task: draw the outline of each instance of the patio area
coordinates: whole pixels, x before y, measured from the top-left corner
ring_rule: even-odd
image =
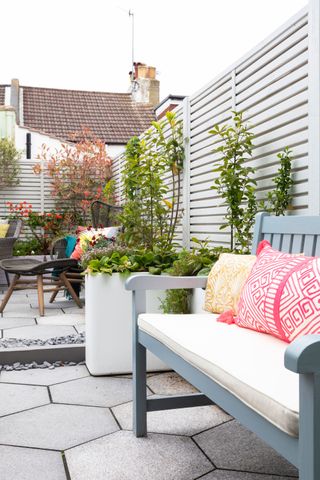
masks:
[[[216,406],[210,406],[148,413],[148,437],[136,439],[132,433],[132,381],[130,375],[102,377],[92,377],[84,364],[45,368],[35,368],[29,365],[18,365],[18,371],[0,371],[0,429],[1,477],[5,480],[103,480],[139,479],[144,480],[195,480],[201,478],[205,480],[281,480],[297,477],[297,470],[255,436]],[[62,296],[51,307],[46,301],[46,315],[42,319],[38,316],[35,292],[15,292],[0,321],[2,338],[37,338],[46,339],[85,331],[84,314]],[[194,388],[173,372],[148,374],[148,395],[173,395],[195,392]]]

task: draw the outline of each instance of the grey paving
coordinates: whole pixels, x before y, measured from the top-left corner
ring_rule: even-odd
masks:
[[[36,324],[35,318],[27,318],[19,317],[15,318],[15,317],[8,318],[4,318],[0,317],[0,329],[9,329],[26,326],[35,326]]]
[[[184,394],[193,393],[197,391],[195,388],[174,372],[165,372],[167,373],[158,374],[151,377],[147,379],[147,384],[150,388],[155,394],[163,395],[167,395]]]
[[[66,309],[71,308],[75,306],[75,304],[73,300],[67,300],[67,299],[63,297],[55,300],[54,302],[50,303],[49,301],[50,297],[46,299],[45,300],[45,308],[51,309],[64,308]],[[38,300],[36,296],[35,298],[31,298],[30,301],[31,309],[38,309]]]
[[[41,407],[12,415],[6,417],[0,418],[0,444],[28,447],[58,450],[64,450],[73,446],[81,444],[118,430],[118,427],[109,409],[66,405],[50,405]]]
[[[153,412],[149,412],[147,421],[148,425],[148,432],[175,434],[178,435],[193,435],[220,424],[231,419],[228,415],[216,406],[207,406],[203,407],[189,408]],[[112,409],[119,423],[124,430],[132,430],[132,402],[126,404],[117,406]]]
[[[290,477],[286,476],[286,477],[275,475],[271,475],[257,474],[244,472],[234,471],[216,470],[208,474],[202,477],[201,476],[201,480],[287,480],[292,479],[297,477]]]
[[[72,480],[86,480],[90,479],[101,480],[191,480],[210,471],[213,467],[209,461],[189,438],[170,435],[149,434],[147,438],[134,438],[131,432],[122,431],[72,449],[66,452],[66,457]]]
[[[6,307],[2,315],[4,319],[5,318],[9,318],[13,317],[18,318],[18,317],[29,318],[36,318],[39,313],[35,309],[31,309],[30,306],[25,306],[25,308],[24,309],[19,307],[18,309],[12,308],[16,305],[11,305],[7,304],[11,307],[9,308]],[[63,314],[62,310],[56,309],[48,309],[46,310],[45,311],[45,316],[51,316],[56,315],[60,313]]]
[[[79,313],[77,314],[69,313],[70,308],[66,313],[61,312],[59,315],[53,315],[41,317],[37,316],[36,318],[39,325],[73,325],[84,324],[85,320],[85,315],[84,311],[79,309]]]
[[[52,369],[34,369],[18,371],[2,371],[0,377],[0,382],[5,382],[15,384],[15,383],[35,385],[42,385],[46,386],[68,381],[89,376],[89,373],[85,365],[78,365],[76,366],[65,366]]]
[[[19,385],[1,383],[0,386],[0,416],[7,415],[31,408],[47,404],[50,402],[47,388],[39,386]]]
[[[61,453],[57,452],[48,451],[6,446],[0,446],[1,470],[1,480],[66,480],[66,476]]]
[[[74,304],[74,306],[69,308],[68,309],[68,314],[84,314],[85,310],[85,308],[83,308],[81,309]]]
[[[279,475],[297,475],[297,470],[290,464],[262,441],[254,434],[234,420],[223,425],[219,426],[193,437],[196,442],[210,458],[217,468],[220,468],[250,472]]]
[[[62,326],[50,325],[52,326],[44,325],[37,325],[35,326],[28,326],[16,328],[12,328],[8,330],[4,330],[4,338],[18,338],[35,339],[39,339],[46,340],[50,338],[69,335],[72,335],[76,333],[75,329],[71,326]]]
[[[86,329],[85,325],[75,325],[75,328],[78,333],[85,333]]]
[[[110,407],[130,401],[132,398],[132,383],[131,379],[107,377],[87,377],[85,378],[57,385],[50,387],[53,402],[61,403]]]

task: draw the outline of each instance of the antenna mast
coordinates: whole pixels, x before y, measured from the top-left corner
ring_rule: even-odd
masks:
[[[132,39],[132,67],[131,72],[132,70],[131,77],[132,84],[134,81],[134,13],[130,8],[129,13],[129,17],[131,17],[131,21]]]

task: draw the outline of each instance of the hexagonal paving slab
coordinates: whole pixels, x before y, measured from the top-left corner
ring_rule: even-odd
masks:
[[[195,388],[176,373],[174,372],[166,372],[166,373],[154,375],[147,379],[147,384],[150,388],[155,394],[164,395],[168,395],[185,394],[198,392]]]
[[[53,369],[34,369],[18,371],[2,371],[0,377],[0,382],[15,383],[23,384],[42,385],[48,386],[84,377],[89,376],[89,373],[85,365],[78,365],[76,366],[64,366]]]
[[[0,418],[0,444],[49,449],[56,450],[63,450],[89,441],[118,430],[119,429],[109,409],[66,405],[48,405],[5,417]]]
[[[204,407],[184,408],[182,409],[148,412],[147,416],[148,432],[163,433],[167,433],[179,435],[193,435],[205,430],[213,427],[231,419],[228,415],[216,406],[202,406]],[[119,423],[124,430],[132,430],[132,402],[126,404],[120,405],[112,409]]]
[[[37,325],[35,326],[29,326],[16,328],[12,328],[4,331],[4,338],[19,338],[36,339],[40,339],[45,340],[50,338],[69,335],[73,335],[77,333],[73,327],[74,326],[53,326]]]
[[[132,383],[131,379],[107,377],[89,377],[57,385],[50,387],[53,402],[62,403],[108,407],[113,406],[127,402],[132,399]]]
[[[90,479],[99,480],[189,480],[196,478],[212,470],[213,466],[189,438],[170,435],[150,434],[145,438],[135,438],[131,432],[120,431],[116,433],[65,452],[68,466],[72,480],[86,480]]]
[[[214,428],[193,437],[196,442],[203,450],[217,467],[226,469],[268,474],[283,475],[297,475],[297,469],[293,466],[277,453],[272,448],[268,446],[254,434],[234,420]]]
[[[61,453],[57,452],[39,450],[7,446],[0,446],[1,470],[1,478],[4,480],[34,480],[38,479],[55,480],[66,480],[66,476]]]
[[[45,387],[41,387],[25,385],[15,385],[2,383],[0,386],[0,416],[8,415],[13,413],[22,411],[31,408],[44,405],[50,403],[48,392]]]
[[[286,476],[286,477],[281,476],[267,475],[251,473],[235,471],[216,470],[208,474],[202,477],[201,476],[201,480],[287,480],[297,477],[290,477]]]

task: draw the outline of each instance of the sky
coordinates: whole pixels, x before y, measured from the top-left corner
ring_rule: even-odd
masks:
[[[0,0],[1,25],[0,34],[0,84],[10,83],[11,78],[18,78],[21,85],[45,87],[116,92],[127,92],[129,87],[129,73],[132,63],[132,19],[129,15],[129,9],[134,13],[134,60],[156,67],[157,77],[160,82],[160,100],[169,94],[188,95],[194,93],[263,40],[307,4],[305,0],[133,0]]]

